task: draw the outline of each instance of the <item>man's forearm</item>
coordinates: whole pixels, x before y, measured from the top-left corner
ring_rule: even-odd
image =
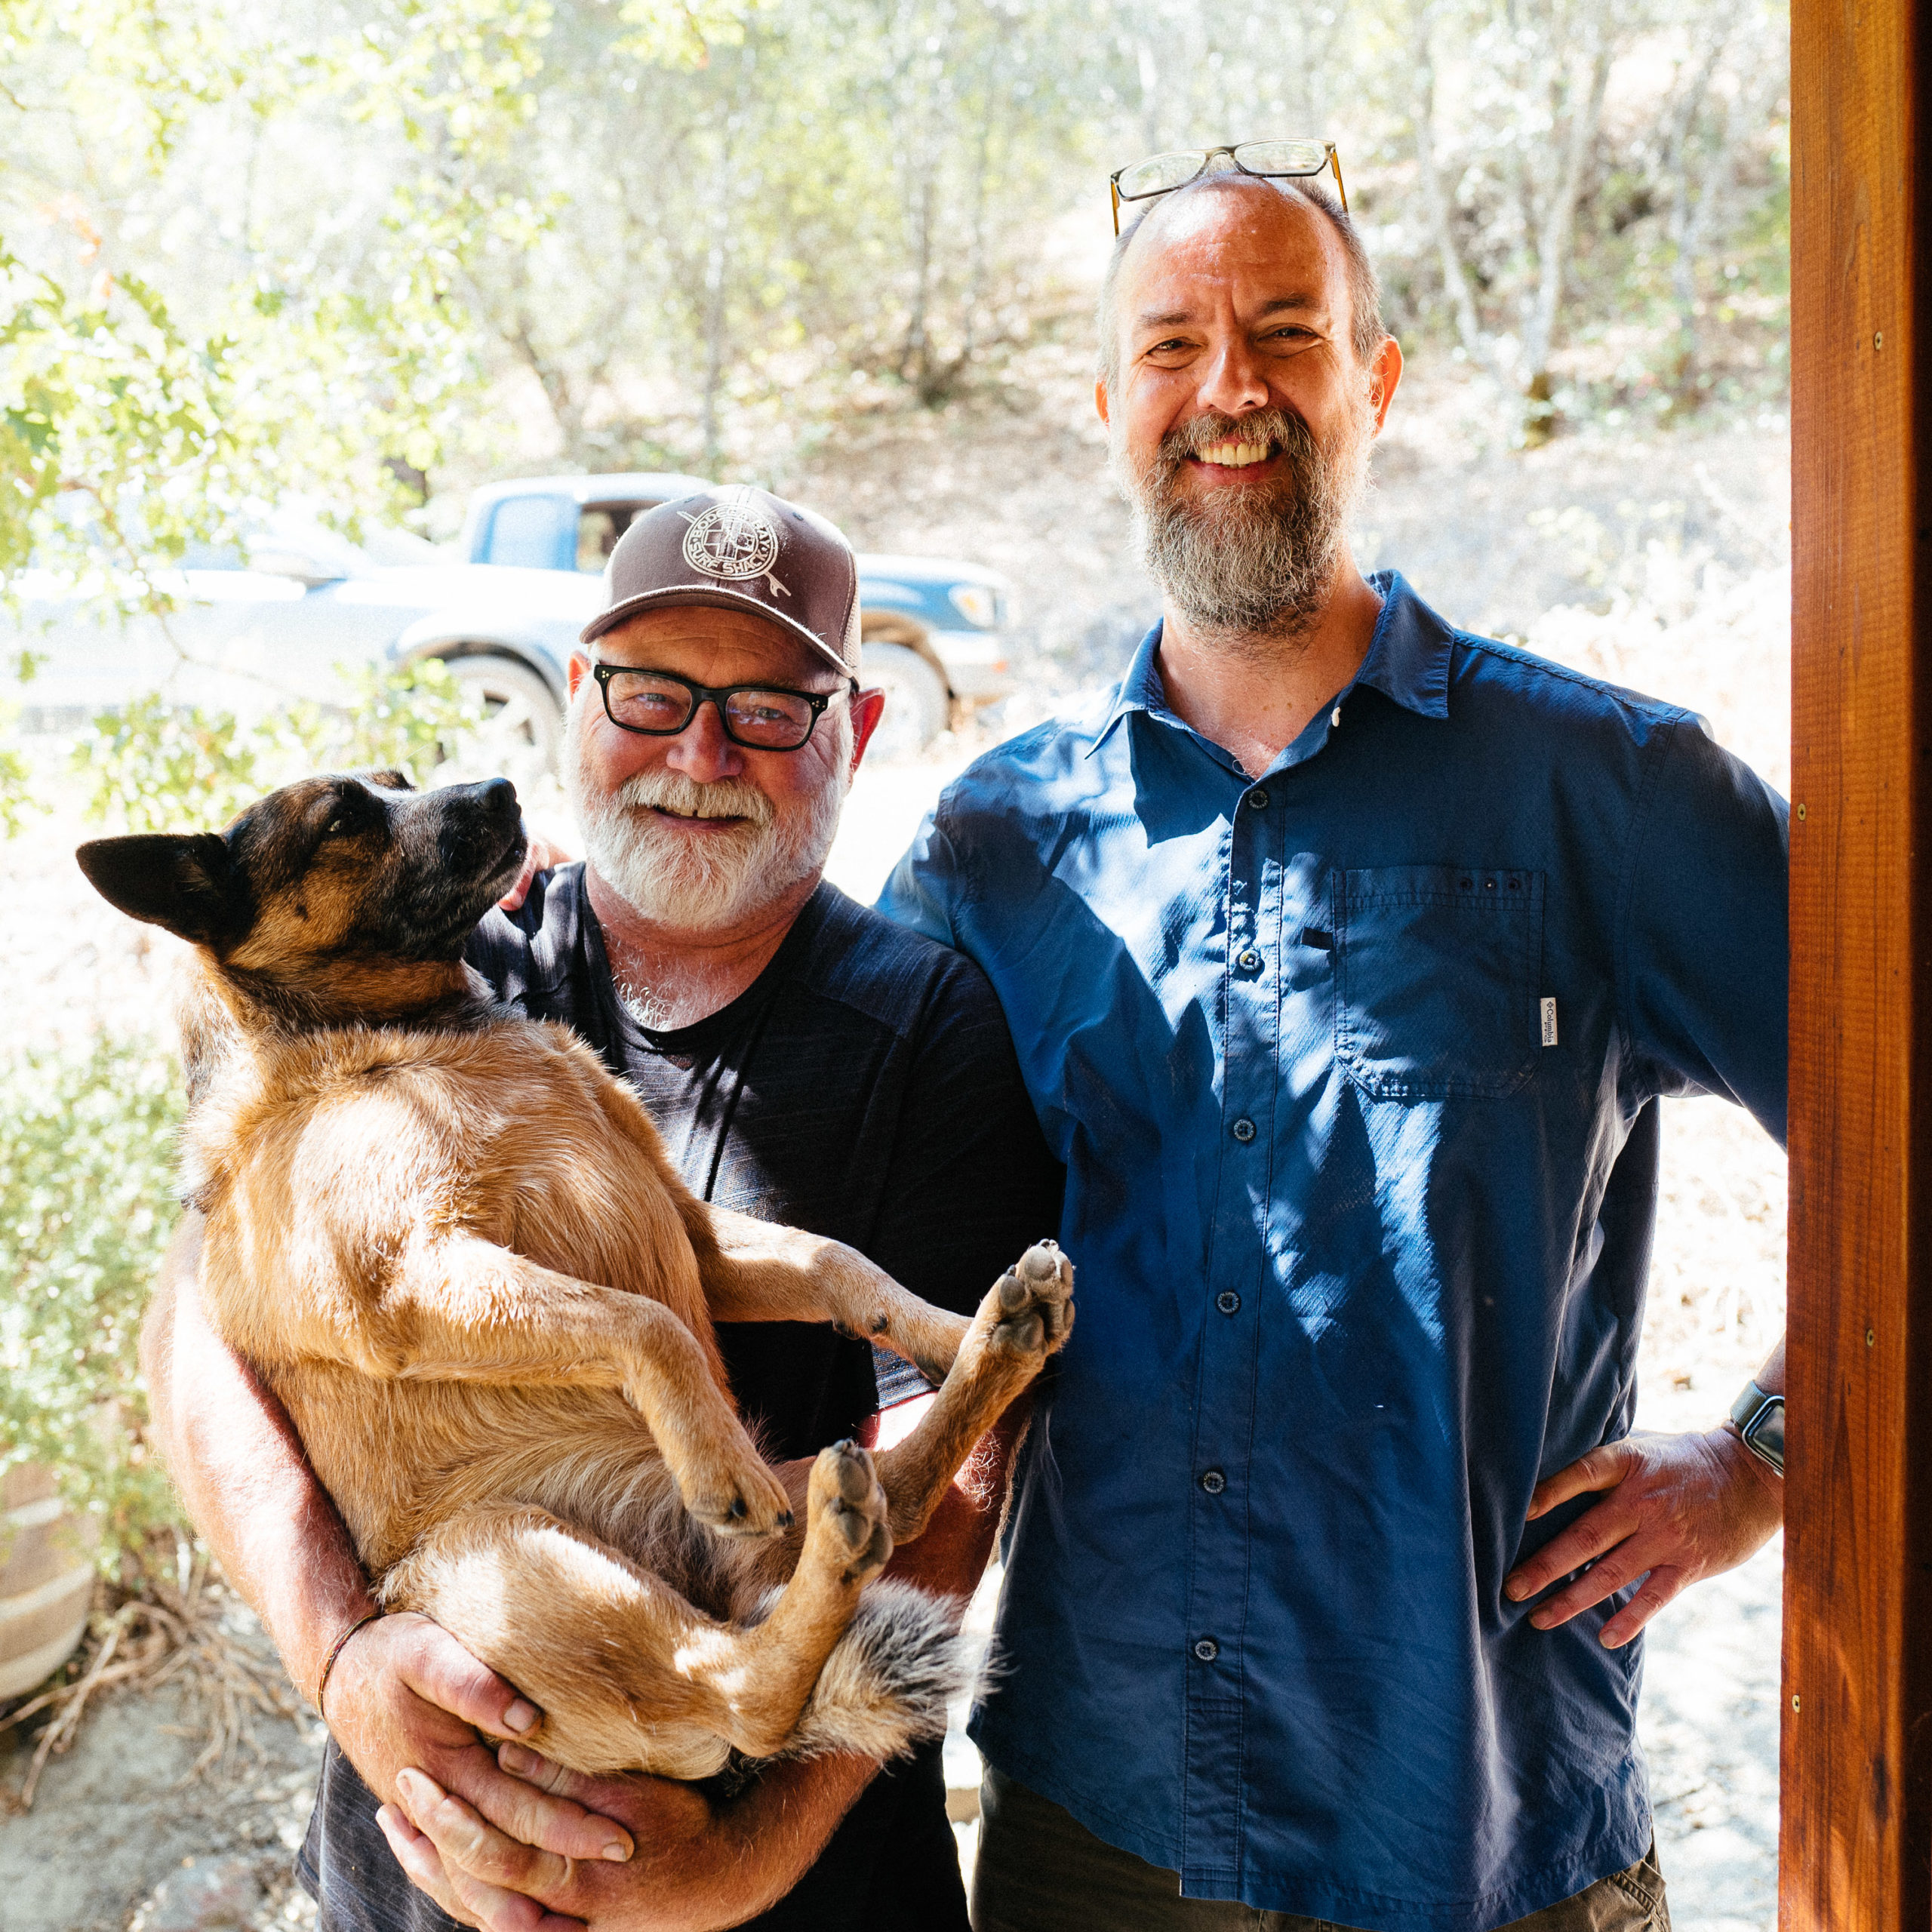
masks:
[[[324,1663],[340,1634],[376,1607],[349,1537],[331,1500],[314,1476],[294,1430],[274,1398],[207,1323],[198,1294],[200,1219],[189,1215],[171,1248],[143,1330],[142,1355],[156,1441],[189,1515],[229,1580],[261,1617],[298,1689],[312,1700]]]

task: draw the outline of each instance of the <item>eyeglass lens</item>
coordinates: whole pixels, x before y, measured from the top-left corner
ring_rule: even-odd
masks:
[[[1327,165],[1327,152],[1324,143],[1303,140],[1243,143],[1233,149],[1234,158],[1240,166],[1252,172],[1263,174],[1297,174],[1319,173]]]
[[[748,688],[731,691],[721,706],[727,735],[740,743],[762,749],[790,749],[801,746],[810,735],[817,712],[801,695],[781,690]],[[617,671],[604,685],[607,705],[614,721],[638,731],[667,735],[681,732],[690,722],[697,701],[691,691],[674,679],[647,672]]]
[[[1121,171],[1118,179],[1118,189],[1123,198],[1134,199],[1168,192],[1186,184],[1201,171],[1206,159],[1201,150],[1166,152],[1149,157]]]
[[[1121,171],[1117,185],[1122,199],[1139,199],[1170,192],[1195,179],[1212,161],[1227,155],[1235,165],[1255,174],[1294,175],[1317,174],[1328,165],[1327,148],[1324,143],[1306,140],[1246,143],[1229,149],[1172,151],[1149,157]]]

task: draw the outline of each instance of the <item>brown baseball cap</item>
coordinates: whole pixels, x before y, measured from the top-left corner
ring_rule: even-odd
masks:
[[[768,617],[803,640],[848,676],[859,674],[860,629],[857,561],[843,534],[823,516],[750,485],[733,485],[707,491],[658,506],[634,520],[612,549],[605,571],[605,607],[580,634],[585,645],[647,609],[697,605],[746,611]]]

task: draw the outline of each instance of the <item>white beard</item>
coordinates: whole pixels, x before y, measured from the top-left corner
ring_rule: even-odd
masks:
[[[849,755],[835,757],[825,783],[808,802],[782,816],[764,793],[742,779],[701,784],[664,769],[636,774],[611,792],[595,790],[583,771],[580,705],[569,720],[561,758],[565,789],[584,838],[587,859],[601,879],[642,918],[678,931],[723,932],[745,921],[822,868],[832,845],[849,784]],[[689,838],[663,823],[654,806],[689,815],[738,817],[747,821],[724,835]]]

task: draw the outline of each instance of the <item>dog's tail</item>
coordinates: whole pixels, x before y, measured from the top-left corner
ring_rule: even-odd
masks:
[[[964,1695],[973,1684],[983,1646],[980,1640],[957,1632],[958,1607],[904,1583],[881,1581],[866,1589],[851,1624],[830,1655],[783,1755],[789,1758],[847,1752],[885,1761],[904,1755],[919,1744],[944,1735],[949,1703]]]

